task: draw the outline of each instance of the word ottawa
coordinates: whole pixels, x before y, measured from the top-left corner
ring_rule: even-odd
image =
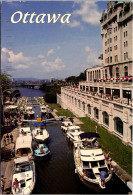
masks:
[[[20,11],[18,11],[14,13],[11,17],[11,22],[14,23],[20,23],[18,22],[23,21],[23,23],[45,23],[45,22],[49,23],[53,22],[51,23],[56,23],[59,19],[61,23],[70,23],[69,19],[70,19],[71,14],[63,14],[65,15],[57,14],[45,14],[43,13],[38,15],[34,12],[35,13],[29,14],[28,12],[24,14]]]

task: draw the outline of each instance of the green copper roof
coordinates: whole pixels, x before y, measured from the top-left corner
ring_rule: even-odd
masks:
[[[106,10],[104,10],[101,17],[101,20],[103,20],[104,16],[104,11]]]
[[[125,1],[125,5],[129,5],[130,3],[131,2]]]
[[[118,0],[117,5],[123,4],[123,1],[119,1]]]

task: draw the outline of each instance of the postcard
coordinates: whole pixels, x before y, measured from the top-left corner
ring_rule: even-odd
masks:
[[[102,193],[111,194],[132,193],[132,107],[133,103],[132,94],[132,1],[91,1],[87,0],[77,1],[51,1],[11,1],[5,0],[1,2],[1,120],[1,194],[8,194],[89,194]]]

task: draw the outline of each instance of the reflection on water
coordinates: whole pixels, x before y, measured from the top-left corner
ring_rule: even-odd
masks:
[[[50,150],[50,157],[39,162],[36,161],[36,175],[37,173],[36,181],[35,190],[34,188],[33,194],[95,194],[96,192],[86,187],[80,180],[77,174],[75,174],[75,168],[73,154],[73,146],[69,143],[67,141],[61,130],[61,122],[54,122],[51,124],[47,124],[46,128],[49,133],[50,137],[50,141],[48,145],[48,146]],[[109,188],[102,192],[102,193],[107,194],[127,194],[129,190],[127,188],[114,174],[112,184]],[[40,111],[40,107],[39,105],[35,105],[35,101],[31,101],[33,102],[33,109],[35,112],[35,119],[38,114],[39,118],[41,116]],[[27,89],[25,90],[30,92],[27,93],[31,95],[30,97],[36,96],[34,94],[34,92],[36,90],[32,90],[33,94],[31,94],[31,90],[32,89]],[[39,95],[37,96],[40,96],[40,92],[39,90]],[[25,97],[28,94],[24,94]]]

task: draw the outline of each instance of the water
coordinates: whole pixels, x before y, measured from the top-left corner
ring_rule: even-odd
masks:
[[[13,88],[13,92],[15,90],[19,90],[21,93],[21,97],[25,96],[28,97],[40,97],[44,96],[45,92],[44,92],[40,90],[36,89],[22,88]]]
[[[36,162],[36,173],[37,175],[36,180],[36,184],[34,189],[33,194],[95,194],[96,192],[86,187],[80,180],[77,174],[75,174],[75,168],[73,154],[73,146],[69,143],[67,141],[61,130],[61,122],[54,122],[51,124],[47,124],[46,128],[50,135],[50,141],[48,145],[51,154],[50,154],[49,158],[42,160],[44,161]],[[127,194],[129,191],[125,185],[114,175],[113,178],[112,185],[102,193],[109,194]],[[36,93],[36,96],[41,96],[42,92],[38,90],[30,89],[19,88],[23,96],[28,96],[33,97]],[[38,116],[36,115],[41,116],[40,112],[40,108],[37,104],[32,107],[35,112],[35,117]]]

